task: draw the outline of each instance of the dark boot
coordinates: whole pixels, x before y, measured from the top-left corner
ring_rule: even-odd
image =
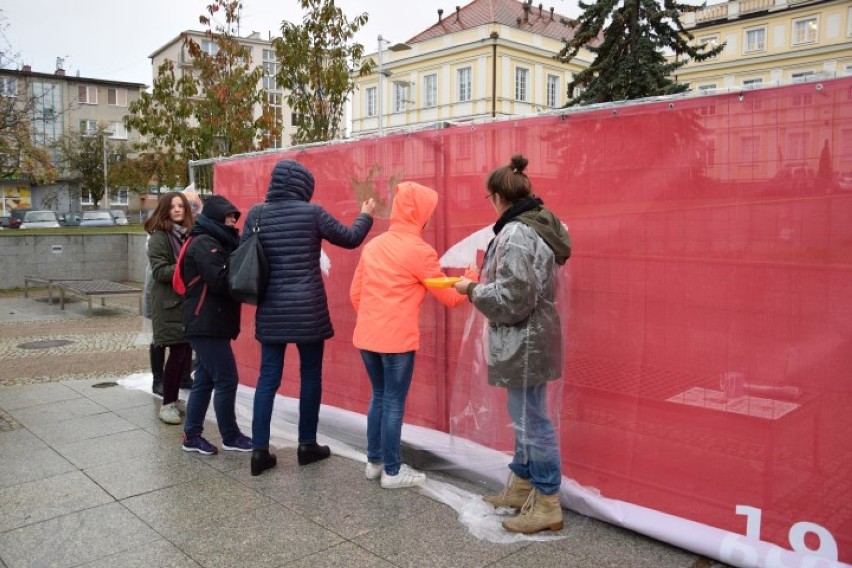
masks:
[[[152,391],[154,395],[162,396],[162,378],[165,361],[165,348],[156,346],[153,344],[149,344],[149,354],[152,373],[153,376]]]
[[[251,460],[251,476],[259,476],[265,470],[275,467],[277,462],[277,458],[276,455],[270,453],[268,449],[262,450],[253,450]]]
[[[298,465],[307,465],[311,463],[323,460],[327,458],[331,455],[329,447],[319,445],[316,442],[305,444],[299,444],[297,451]]]

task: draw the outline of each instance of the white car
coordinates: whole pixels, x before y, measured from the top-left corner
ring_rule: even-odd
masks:
[[[21,229],[61,228],[59,222],[56,212],[49,210],[32,210],[27,212],[26,213],[22,223],[19,228]]]
[[[838,189],[844,191],[852,191],[852,172],[844,172],[839,175],[837,183]]]

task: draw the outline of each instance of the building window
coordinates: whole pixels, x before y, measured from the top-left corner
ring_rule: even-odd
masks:
[[[128,205],[128,186],[123,186],[121,187],[111,189],[109,195],[109,200],[111,205]]]
[[[112,137],[116,139],[126,140],[128,137],[128,133],[126,128],[123,122],[117,121],[110,123],[110,132],[112,132]]]
[[[366,89],[366,115],[369,117],[375,117],[377,114],[377,87],[370,87]]]
[[[80,197],[81,205],[94,205],[94,201],[89,191],[81,189],[80,192]]]
[[[81,104],[98,104],[98,92],[97,87],[91,86],[79,85],[78,88],[78,102]]]
[[[706,84],[704,85],[699,85],[698,87],[698,91],[702,94],[708,94],[715,90],[718,86],[715,84]]]
[[[456,138],[456,156],[460,159],[468,159],[472,156],[473,150],[473,136],[469,132],[461,135]]]
[[[276,76],[278,71],[278,63],[273,50],[264,49],[262,54],[263,62],[263,87],[265,90],[272,91],[277,90]]]
[[[424,108],[431,108],[437,106],[437,74],[429,74],[424,77]]]
[[[763,82],[763,78],[754,78],[748,79],[743,80],[742,85],[744,89],[753,89],[757,88],[761,86]]]
[[[7,97],[17,97],[17,79],[12,77],[0,77],[0,96]]]
[[[712,50],[719,46],[720,41],[718,35],[709,35],[698,38],[698,45],[705,47],[707,51]],[[718,58],[718,55],[713,55],[710,59]]]
[[[97,132],[97,121],[93,120],[80,120],[79,125],[79,131],[81,136],[94,136]]]
[[[218,44],[214,41],[210,40],[202,40],[200,47],[201,47],[201,51],[211,56],[215,56],[218,52],[219,48]]]
[[[298,113],[293,112],[291,115],[291,126],[298,127],[301,121],[300,116]]]
[[[805,160],[810,137],[808,132],[802,132],[798,133],[791,133],[788,135],[787,154],[787,159],[795,161],[801,161]]]
[[[704,151],[704,162],[706,166],[711,166],[715,165],[715,160],[716,148],[714,140],[707,140],[705,144]]]
[[[393,112],[398,113],[406,111],[405,104],[408,102],[407,97],[408,86],[404,83],[398,82],[393,82]]]
[[[791,81],[795,83],[804,82],[808,80],[813,77],[814,73],[813,71],[802,71],[798,72],[791,73]]]
[[[741,138],[741,162],[745,165],[754,165],[758,158],[759,136],[745,136]]]
[[[529,70],[518,66],[515,71],[515,99],[518,101],[522,101],[526,102],[528,99],[528,94]]]
[[[765,51],[766,47],[766,27],[761,27],[757,28],[745,29],[745,53],[760,52]]]
[[[127,106],[127,89],[119,88],[107,88],[108,96],[108,105],[112,106],[125,107]]]
[[[792,26],[792,44],[796,45],[812,43],[816,43],[818,36],[818,22],[815,16],[811,17],[794,20]]]
[[[560,78],[556,75],[548,74],[547,76],[546,103],[548,107],[554,108],[559,106]]]
[[[472,100],[472,76],[471,78],[472,71],[470,67],[466,67],[457,70],[457,98],[458,102],[467,102]]]

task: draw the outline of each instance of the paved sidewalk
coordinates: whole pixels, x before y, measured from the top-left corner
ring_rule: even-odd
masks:
[[[84,301],[57,317],[45,304],[43,313],[33,313],[33,306],[10,307],[16,299],[0,298],[0,314],[19,309],[19,319],[0,324],[0,568],[39,567],[323,567],[327,566],[402,567],[636,567],[709,568],[723,565],[631,532],[567,511],[560,541],[496,544],[474,537],[452,508],[415,489],[388,491],[363,476],[363,463],[338,456],[300,468],[293,447],[278,449],[279,466],[258,477],[249,476],[249,453],[225,452],[209,457],[180,451],[180,427],[163,424],[157,417],[159,401],[147,393],[114,384],[126,371],[126,361],[148,351],[123,337],[116,330],[134,331],[141,321],[127,313],[131,305],[110,305],[89,318],[79,316],[88,308]],[[111,374],[99,366],[93,373],[74,372],[69,379],[53,369],[41,370],[37,381],[5,380],[6,370],[37,357],[11,340],[48,336],[52,342],[104,334],[86,344],[86,358],[106,358],[119,368]],[[481,494],[486,489],[439,472],[428,472],[431,479],[447,482]],[[74,347],[46,347],[45,365],[80,354],[49,352]],[[210,440],[219,446],[215,424],[207,423]]]

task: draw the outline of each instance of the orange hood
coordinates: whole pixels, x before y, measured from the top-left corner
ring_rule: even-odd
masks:
[[[414,182],[402,182],[396,186],[393,198],[389,230],[406,232],[421,235],[424,227],[432,216],[437,206],[438,200],[438,193],[432,189]]]

